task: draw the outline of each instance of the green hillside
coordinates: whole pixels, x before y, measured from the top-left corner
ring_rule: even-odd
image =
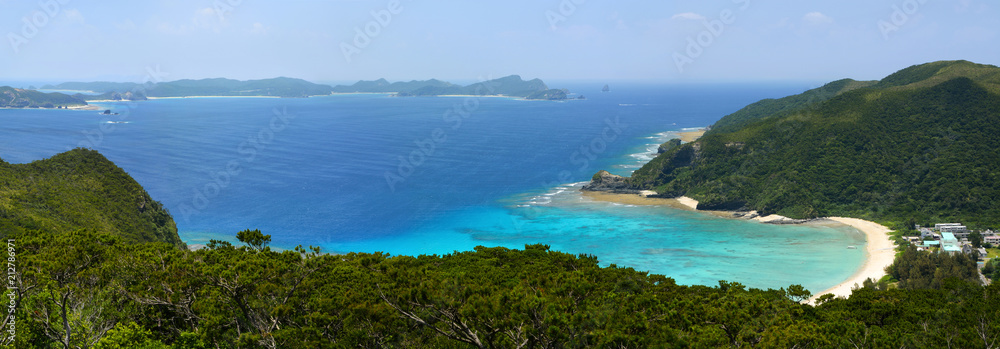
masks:
[[[120,236],[126,241],[139,242],[161,241],[179,246],[183,245],[179,238],[175,224],[169,213],[123,170],[95,151],[91,150],[77,149],[45,159],[25,164],[10,164],[0,161],[0,231],[4,234],[16,234],[35,231],[50,232],[66,232],[83,229]]]
[[[811,107],[845,92],[859,88],[874,85],[876,81],[857,81],[850,79],[842,79],[808,91],[798,95],[789,96],[778,99],[765,99],[751,104],[732,114],[726,116],[714,124],[709,132],[729,132],[737,130],[746,125],[763,118],[770,117],[777,117],[806,108]]]
[[[0,108],[62,108],[88,105],[85,101],[75,97],[60,93],[45,93],[32,90],[19,89],[6,86],[0,86]]]
[[[700,201],[703,209],[751,209],[798,218],[840,215],[894,221],[914,219],[918,222],[954,220],[989,226],[1000,224],[1000,123],[1000,68],[963,61],[930,63],[904,69],[876,83],[842,80],[796,96],[758,102],[722,119],[698,141],[665,152],[634,173],[628,182],[637,189],[653,189],[665,196],[686,195]]]

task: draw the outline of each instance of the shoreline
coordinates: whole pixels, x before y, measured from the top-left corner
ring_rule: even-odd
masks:
[[[503,98],[515,100],[536,101],[551,101],[544,99],[528,99],[524,97],[501,95],[473,95],[457,94],[435,95],[420,95],[398,96],[398,92],[334,92],[328,96],[347,95],[387,95],[391,97],[405,98],[414,97],[431,97],[460,98]],[[555,100],[553,101],[560,101],[579,100],[575,98],[565,98],[567,99]]]
[[[814,224],[831,223],[852,227],[862,233],[865,237],[866,244],[864,261],[858,269],[847,279],[810,297],[807,303],[814,305],[817,298],[825,294],[831,294],[839,298],[848,298],[856,285],[860,286],[866,279],[871,278],[877,281],[886,275],[885,268],[893,263],[895,256],[895,245],[889,237],[888,233],[890,229],[877,223],[856,218],[840,217],[824,217],[804,222],[796,221],[792,224]],[[685,196],[672,199],[662,198],[649,198],[650,191],[645,191],[638,194],[619,194],[603,192],[591,192],[583,191],[583,196],[592,200],[632,205],[657,205],[692,211],[697,211],[725,218],[757,221],[766,224],[776,221],[791,220],[779,215],[771,215],[764,217],[745,218],[732,215],[734,211],[719,211],[697,210],[698,201]]]
[[[87,104],[89,105],[83,106],[65,108],[63,109],[78,110],[99,110],[103,109],[100,106],[92,104]]]
[[[51,108],[39,107],[35,108],[23,107],[18,108],[10,107],[4,107],[0,108],[0,109],[23,110],[102,110],[102,108],[95,105],[90,104],[82,106],[76,106],[61,108]]]
[[[283,98],[278,96],[181,96],[177,97],[147,97],[148,100],[171,99],[177,99],[200,98]]]
[[[880,224],[855,218],[841,217],[827,217],[827,219],[855,228],[866,235],[866,259],[860,268],[848,279],[834,286],[814,295],[808,300],[809,304],[814,304],[819,297],[825,294],[832,294],[837,297],[848,298],[855,286],[860,287],[866,279],[870,278],[877,281],[887,274],[884,270],[893,263],[895,256],[895,245],[887,233],[892,230]]]

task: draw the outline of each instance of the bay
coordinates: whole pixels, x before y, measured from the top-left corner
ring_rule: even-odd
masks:
[[[753,287],[783,287],[797,282],[816,292],[844,280],[862,264],[864,239],[857,231],[845,227],[764,225],[664,207],[633,206],[591,201],[579,194],[578,185],[603,168],[624,176],[651,158],[656,145],[672,136],[668,131],[709,125],[723,116],[759,99],[781,97],[803,91],[811,86],[785,84],[644,85],[612,82],[612,92],[600,93],[601,83],[563,84],[587,99],[556,102],[489,97],[431,97],[397,98],[382,94],[352,94],[293,99],[261,98],[187,98],[99,104],[120,114],[105,117],[94,111],[0,109],[0,158],[16,164],[45,158],[80,145],[96,149],[124,169],[172,212],[185,242],[202,245],[210,239],[232,240],[237,231],[250,228],[272,235],[274,246],[315,245],[334,253],[382,251],[397,255],[440,254],[471,249],[477,245],[522,248],[524,244],[544,243],[561,252],[595,254],[605,265],[614,264],[674,277],[679,283],[713,285],[719,280],[737,281]]]

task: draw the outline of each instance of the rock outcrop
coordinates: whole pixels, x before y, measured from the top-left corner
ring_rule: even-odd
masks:
[[[641,191],[628,182],[628,178],[612,174],[607,171],[603,170],[594,175],[591,182],[582,188],[583,191],[598,191],[625,194],[637,194]]]
[[[657,153],[660,154],[664,153],[677,146],[681,145],[681,140],[677,138],[674,138],[662,144],[658,147],[658,149]]]

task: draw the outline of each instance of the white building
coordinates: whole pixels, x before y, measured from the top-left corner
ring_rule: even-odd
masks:
[[[944,233],[944,232],[953,233],[968,233],[967,227],[959,223],[939,223],[935,225],[935,230]]]
[[[989,235],[983,237],[983,243],[987,243],[996,246],[1000,245],[1000,236],[996,235]]]

